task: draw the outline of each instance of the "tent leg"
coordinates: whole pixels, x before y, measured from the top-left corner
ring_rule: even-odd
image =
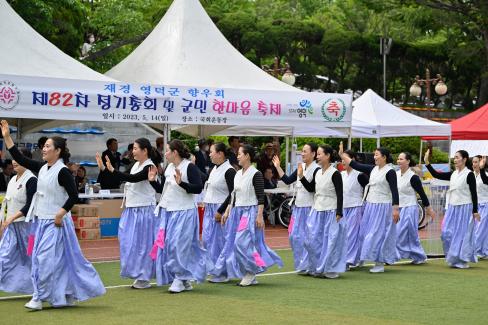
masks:
[[[423,156],[422,158],[423,146],[423,142],[421,138],[420,140],[420,144],[419,159],[419,163],[420,165],[422,160]]]
[[[363,152],[363,138],[360,138],[360,147],[359,152]]]
[[[450,134],[448,139],[449,143],[449,160],[448,162],[450,166],[451,162],[451,155],[452,157],[451,153],[452,149],[451,150],[452,144],[452,137]]]
[[[348,150],[351,150],[352,148],[352,128],[349,128],[348,137],[348,147],[347,145]]]
[[[21,119],[17,119],[17,128],[16,141],[17,146],[18,146],[21,140],[22,134],[22,129],[21,131],[22,127],[22,121]]]
[[[285,169],[288,174],[289,174],[288,165],[289,167],[289,138],[287,135],[285,138],[285,148],[286,152],[285,159]]]
[[[379,136],[377,139],[377,147],[378,149],[381,145],[381,142]]]

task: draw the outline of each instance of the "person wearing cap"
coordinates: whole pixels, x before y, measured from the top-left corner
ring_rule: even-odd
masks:
[[[272,143],[268,143],[264,146],[264,150],[259,157],[257,163],[257,169],[262,173],[264,174],[267,168],[271,168],[273,172],[273,179],[278,181],[279,177],[278,172],[274,165],[272,160],[275,155],[279,157],[279,142],[275,141],[277,142]]]

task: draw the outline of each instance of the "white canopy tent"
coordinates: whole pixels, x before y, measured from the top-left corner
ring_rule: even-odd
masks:
[[[453,158],[456,152],[460,150],[466,150],[472,158],[477,155],[488,156],[488,140],[452,140],[450,147],[450,158]]]
[[[451,126],[447,124],[438,123],[407,112],[395,106],[387,101],[370,89],[368,89],[364,94],[353,102],[352,125],[352,136],[356,138],[376,138],[379,147],[381,137],[397,137],[420,136],[450,136],[451,132]]]
[[[84,65],[63,52],[47,40],[37,32],[16,13],[5,0],[0,0],[0,29],[2,32],[2,49],[0,52],[0,73],[3,74],[27,76],[60,78],[86,80],[107,81],[113,81],[113,79],[97,72]],[[44,128],[50,128],[66,124],[66,121],[52,120],[28,119],[22,119],[19,128],[22,133],[31,132],[35,132]]]
[[[145,40],[125,59],[106,73],[110,77],[129,82],[149,82],[159,84],[171,84],[184,86],[227,87],[252,91],[281,91],[299,93],[304,92],[274,78],[255,65],[234,48],[222,34],[211,20],[198,0],[175,0],[159,23]],[[215,134],[256,134],[257,128],[237,126],[211,125],[185,125],[172,128],[193,136],[205,137]],[[292,128],[280,127],[273,127],[269,126],[258,128],[259,134],[280,135],[293,135]],[[347,134],[350,130],[343,128],[338,131],[323,127],[330,134]]]
[[[220,87],[240,89],[249,89],[299,92],[300,90],[280,81],[263,71],[246,58],[231,45],[214,24],[198,0],[175,0],[162,19],[146,39],[130,54],[121,62],[105,74],[118,80],[130,82],[165,84],[183,86],[208,87]]]

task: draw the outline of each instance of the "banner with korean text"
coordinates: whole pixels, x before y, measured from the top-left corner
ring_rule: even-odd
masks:
[[[183,124],[221,125],[280,126],[307,125],[311,127],[349,128],[351,124],[352,106],[352,96],[344,94],[274,91],[267,91],[225,88],[187,87],[168,85],[136,84],[20,76],[0,74],[0,117],[69,120]]]

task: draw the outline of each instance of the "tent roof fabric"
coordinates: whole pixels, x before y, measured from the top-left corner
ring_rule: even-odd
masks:
[[[387,101],[370,89],[368,89],[364,94],[353,102],[352,125],[352,131],[353,137],[372,138],[414,136],[446,136],[450,135],[451,129],[450,125],[440,123],[425,119],[405,111],[393,105]]]
[[[25,22],[10,6],[5,0],[0,0],[0,29],[2,32],[2,49],[0,52],[0,73],[5,74],[59,78],[91,80],[107,81],[112,79],[97,72],[91,69],[64,53],[44,38]]]
[[[106,73],[110,77],[128,82],[163,84],[181,86],[210,87],[218,87],[283,91],[301,91],[276,79],[260,69],[236,50],[221,33],[207,14],[198,0],[175,0],[162,19],[148,37],[128,56],[121,62]]]
[[[488,140],[488,104],[484,105],[473,112],[455,120],[450,122],[452,129],[452,140]]]

